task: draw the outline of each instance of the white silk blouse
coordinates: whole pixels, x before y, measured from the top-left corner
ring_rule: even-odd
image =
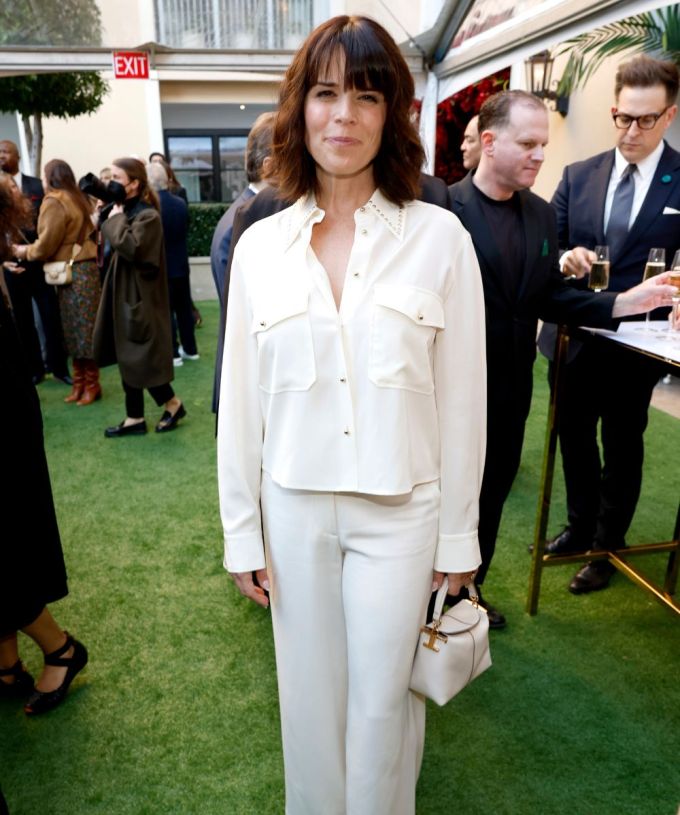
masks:
[[[355,214],[355,235],[338,310],[327,275],[310,246],[312,227],[325,217],[312,196],[251,226],[242,236],[234,252],[228,303],[218,426],[218,480],[225,549],[225,568],[236,573],[265,567],[259,500],[262,470],[283,488],[383,495],[407,494],[417,485],[439,480],[441,493],[440,527],[435,569],[446,572],[468,572],[479,566],[478,501],[485,456],[486,404],[485,317],[480,271],[470,236],[453,213],[417,200],[398,207],[377,191]]]

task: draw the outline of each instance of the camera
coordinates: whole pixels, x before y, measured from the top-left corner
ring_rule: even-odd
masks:
[[[79,187],[82,192],[86,194],[94,197],[108,204],[123,204],[126,199],[126,192],[124,186],[117,182],[112,180],[106,184],[102,183],[96,175],[92,173],[88,173],[79,180]]]

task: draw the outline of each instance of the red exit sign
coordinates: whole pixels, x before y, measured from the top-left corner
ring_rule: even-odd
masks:
[[[117,51],[113,53],[113,65],[115,78],[124,79],[149,79],[149,62],[147,52],[123,51]]]

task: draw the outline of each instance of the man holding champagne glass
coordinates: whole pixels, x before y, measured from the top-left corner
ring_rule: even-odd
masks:
[[[664,142],[664,134],[677,114],[678,70],[676,64],[640,56],[620,66],[616,76],[615,103],[610,112],[616,144],[614,149],[566,167],[552,203],[557,215],[560,249],[566,251],[560,260],[563,275],[578,278],[591,274],[590,288],[622,291],[665,270],[665,263],[680,247],[680,154]],[[560,440],[567,493],[568,527],[547,544],[546,551],[554,555],[596,549],[613,550],[625,546],[625,536],[633,517],[642,484],[643,438],[652,391],[663,372],[663,367],[612,343],[593,338],[571,343],[559,424]],[[572,579],[568,590],[577,595],[607,587],[615,568],[607,561],[593,561],[582,567]],[[592,279],[596,248],[608,248],[609,278],[606,285],[595,286]],[[554,326],[546,326],[539,340],[539,347],[550,358],[554,347]],[[600,421],[603,459],[598,448],[597,432]]]

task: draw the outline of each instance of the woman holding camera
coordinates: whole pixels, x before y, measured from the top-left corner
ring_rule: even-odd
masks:
[[[44,198],[41,205],[37,225],[38,237],[34,243],[27,245],[16,245],[12,248],[17,258],[32,261],[69,261],[73,256],[72,283],[56,287],[67,353],[73,358],[73,385],[71,393],[63,400],[68,403],[76,403],[81,406],[88,405],[101,398],[98,367],[94,360],[92,339],[95,319],[101,295],[100,278],[96,263],[96,245],[90,237],[94,230],[90,202],[77,186],[72,169],[65,161],[54,159],[46,164],[43,173]],[[74,258],[73,247],[80,247]]]
[[[105,209],[106,218],[100,225],[101,233],[112,249],[104,282],[102,298],[95,325],[95,356],[101,365],[118,364],[125,393],[126,417],[121,423],[105,430],[106,438],[146,434],[143,390],[147,389],[158,405],[165,409],[155,429],[157,433],[171,431],[186,414],[183,404],[176,396],[170,384],[173,377],[172,346],[169,301],[161,222],[157,197],[149,185],[144,164],[135,158],[121,158],[114,161],[112,167],[112,181],[124,187],[125,199]]]
[[[218,431],[218,469],[226,564],[242,594],[272,612],[279,691],[288,815],[412,815],[424,741],[425,701],[409,691],[414,653],[431,592],[447,574],[452,594],[472,578],[480,562],[477,536],[479,495],[485,448],[485,382],[484,304],[479,269],[470,237],[450,211],[417,201],[424,153],[410,116],[415,85],[401,53],[386,31],[368,17],[334,17],[312,32],[294,58],[282,84],[272,150],[275,181],[282,197],[297,203],[247,229],[235,248],[227,316]]]

